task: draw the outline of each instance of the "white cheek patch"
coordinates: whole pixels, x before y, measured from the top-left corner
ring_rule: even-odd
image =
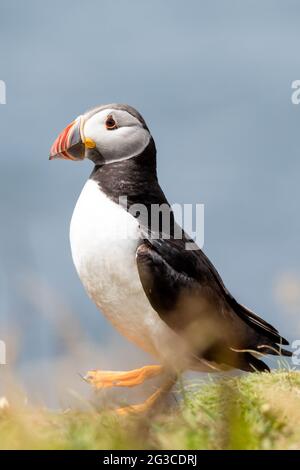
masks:
[[[150,139],[150,135],[148,131],[142,127],[141,123],[133,116],[125,111],[109,109],[105,109],[89,118],[84,126],[84,134],[85,138],[91,138],[96,144],[97,148],[107,163],[128,159],[140,154],[148,146]],[[114,114],[119,127],[113,130],[108,130],[105,125],[108,114]]]

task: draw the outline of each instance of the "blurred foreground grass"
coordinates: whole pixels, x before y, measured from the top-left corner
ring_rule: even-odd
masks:
[[[300,449],[300,373],[295,371],[275,371],[271,373],[256,373],[233,378],[228,378],[216,381],[186,385],[178,408],[167,410],[152,418],[138,417],[118,417],[114,412],[87,411],[83,412],[68,410],[64,412],[52,412],[48,410],[27,407],[3,408],[0,412],[0,449],[177,449]]]

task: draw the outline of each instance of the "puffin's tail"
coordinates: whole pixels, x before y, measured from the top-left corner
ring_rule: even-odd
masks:
[[[238,316],[247,324],[249,328],[248,332],[249,344],[246,348],[251,351],[242,353],[247,363],[255,370],[269,370],[268,366],[262,361],[258,357],[267,354],[282,356],[292,356],[292,352],[291,352],[281,346],[290,344],[283,336],[282,338],[277,329],[250,310],[233,299],[232,307]],[[255,354],[257,352],[258,358]]]

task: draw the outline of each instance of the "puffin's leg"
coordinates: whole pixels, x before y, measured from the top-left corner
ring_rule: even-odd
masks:
[[[177,379],[177,376],[173,376],[168,378],[160,388],[147,399],[144,403],[118,408],[115,410],[118,415],[123,416],[129,414],[147,413],[148,412],[154,411],[157,406],[163,401],[167,393],[171,390]]]
[[[161,374],[163,371],[163,366],[159,365],[150,365],[129,371],[109,371],[93,370],[88,372],[84,379],[97,388],[125,387],[133,387],[138,385],[151,378]]]

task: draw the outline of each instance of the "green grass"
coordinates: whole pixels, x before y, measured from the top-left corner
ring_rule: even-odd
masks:
[[[300,373],[295,371],[277,371],[270,373],[258,373],[197,384],[185,384],[183,398],[175,409],[168,409],[151,418],[139,417],[119,417],[113,412],[100,412],[96,410],[85,412],[74,411],[58,412],[28,407],[7,408],[0,411],[0,448],[5,449],[166,449],[300,449]]]

